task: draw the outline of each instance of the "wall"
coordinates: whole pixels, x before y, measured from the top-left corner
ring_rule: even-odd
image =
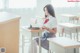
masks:
[[[21,23],[20,21],[22,27],[24,25],[29,25],[30,23],[30,18],[36,18],[37,15],[37,19],[39,17],[44,17],[43,7],[47,4],[52,2],[50,1],[52,0],[37,0],[37,7],[32,9],[28,8],[27,10],[26,8],[20,9],[6,9],[8,8],[1,10],[0,11],[5,11],[16,14],[21,16]],[[59,22],[63,22],[68,21],[68,19],[64,17],[63,17],[60,15],[65,13],[72,14],[78,14],[80,12],[80,8],[79,7],[75,7],[71,8],[72,7],[68,8],[55,8],[55,11],[56,17],[58,21]],[[64,20],[63,21],[63,19],[64,19]]]

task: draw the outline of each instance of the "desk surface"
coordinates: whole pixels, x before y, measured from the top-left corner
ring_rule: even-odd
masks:
[[[28,31],[33,32],[39,32],[44,30],[41,29],[27,29]]]
[[[28,31],[33,32],[41,32],[45,30],[39,29],[29,29],[29,26],[23,26],[22,28]]]
[[[48,39],[49,41],[58,45],[65,48],[77,48],[78,47],[79,49],[80,45],[80,42],[74,41],[68,38],[62,37],[58,37],[54,38],[50,38]]]
[[[59,23],[58,25],[63,27],[74,28],[80,27],[80,25],[76,24],[68,23]]]
[[[70,17],[72,17],[76,15],[68,14],[61,14],[61,16]]]
[[[16,18],[20,18],[20,16],[10,13],[6,12],[0,12],[0,22],[3,22],[9,20]]]

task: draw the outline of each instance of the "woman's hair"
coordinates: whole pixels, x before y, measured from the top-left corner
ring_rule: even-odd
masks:
[[[55,13],[52,5],[50,4],[48,4],[43,8],[44,12],[46,7],[47,8],[48,12],[51,16],[55,17]],[[47,17],[47,15],[44,16]]]

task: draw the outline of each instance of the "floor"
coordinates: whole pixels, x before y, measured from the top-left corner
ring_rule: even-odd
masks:
[[[25,33],[25,30],[23,33],[21,30],[20,34],[19,47],[19,53],[29,53],[30,41],[29,43],[30,37],[31,36],[26,36],[31,34],[29,32]],[[22,48],[22,43],[23,43],[22,39],[23,35],[21,34],[26,34],[24,35],[26,40],[23,42],[25,42],[23,50]],[[42,48],[42,53],[47,53],[47,51],[46,50]],[[80,37],[79,35],[79,39],[80,41]],[[69,37],[68,34],[67,37]],[[80,50],[80,49],[79,48],[79,50]]]

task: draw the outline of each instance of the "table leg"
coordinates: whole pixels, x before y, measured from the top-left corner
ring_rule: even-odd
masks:
[[[77,38],[77,42],[78,40],[78,31],[76,27]]]
[[[24,35],[22,35],[22,53],[24,53]]]
[[[79,53],[79,48],[74,48],[74,53]]]
[[[65,49],[65,53],[68,53],[67,50],[68,52],[67,48],[63,48]]]
[[[48,52],[49,53],[51,53],[50,46]]]
[[[72,33],[70,31],[70,37],[72,40]]]
[[[69,24],[71,20],[70,19],[69,17]]]
[[[35,52],[33,50],[33,43],[32,36],[33,36],[31,31],[31,51],[32,49],[31,53]]]
[[[66,38],[66,34],[65,32],[65,36]]]
[[[74,53],[76,53],[76,49],[74,47]]]
[[[40,35],[38,31],[39,41],[39,53],[41,53],[41,44]]]
[[[59,36],[60,38],[60,34],[59,32]]]

